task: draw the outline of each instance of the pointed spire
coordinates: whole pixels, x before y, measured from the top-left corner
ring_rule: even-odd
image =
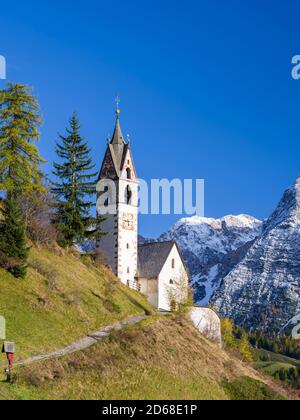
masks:
[[[121,112],[119,107],[120,101],[119,97],[116,98],[117,108],[115,112],[116,114],[116,123],[113,137],[111,143],[112,144],[118,144],[122,145],[125,144],[124,138],[122,132],[120,124],[120,114]]]

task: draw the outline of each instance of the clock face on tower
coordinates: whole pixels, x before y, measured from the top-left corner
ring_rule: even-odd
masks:
[[[134,215],[130,213],[124,213],[122,217],[122,225],[123,229],[128,230],[134,231]]]

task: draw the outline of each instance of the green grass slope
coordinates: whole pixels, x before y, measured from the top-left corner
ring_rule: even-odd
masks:
[[[292,386],[299,391],[299,385],[298,372],[300,365],[300,361],[283,355],[277,354],[264,350],[255,350],[255,357],[257,361],[255,362],[254,367],[265,374],[277,379],[281,378],[282,383]],[[286,372],[286,378],[282,377],[282,372]]]
[[[226,400],[235,399],[271,400],[282,399],[281,392],[269,385],[254,371],[207,340],[186,320],[167,317],[155,317],[140,324],[112,334],[105,342],[97,344],[87,351],[78,352],[61,359],[35,364],[15,370],[16,380],[12,385],[0,384],[0,393],[9,395],[11,399],[53,399],[57,400],[72,399],[93,399],[107,400],[116,399],[129,400],[133,399],[184,400],[194,399],[199,400]]]
[[[66,346],[103,326],[108,325],[122,319],[154,310],[142,295],[120,284],[112,274],[106,269],[97,269],[89,260],[83,261],[78,255],[65,252],[58,248],[54,251],[40,249],[32,247],[30,255],[28,274],[26,280],[17,280],[6,272],[0,269],[0,314],[6,318],[7,324],[7,339],[16,342],[16,358],[18,359],[54,350]]]
[[[259,363],[263,364],[274,363],[283,364],[296,367],[300,367],[300,360],[298,360],[279,354],[273,353],[269,351],[261,349],[255,351],[255,357],[257,361],[258,365]]]

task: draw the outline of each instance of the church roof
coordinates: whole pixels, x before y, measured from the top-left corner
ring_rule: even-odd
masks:
[[[128,148],[128,146],[125,142],[122,132],[120,124],[119,113],[117,113],[117,116],[115,128],[112,140],[111,141],[109,146],[114,163],[115,167],[118,177],[122,168],[122,164],[125,158],[126,153]]]
[[[138,256],[138,272],[137,277],[142,278],[154,279],[158,277],[170,254],[174,246],[176,246],[181,257],[181,255],[177,243],[174,241],[169,241],[165,242],[157,242],[139,245]]]
[[[111,144],[114,145],[124,145],[125,143],[121,128],[120,124],[119,111],[117,111],[117,116],[115,128],[112,140],[111,139]]]

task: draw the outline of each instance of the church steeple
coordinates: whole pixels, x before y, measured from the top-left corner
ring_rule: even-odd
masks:
[[[121,128],[120,123],[120,115],[119,100],[117,97],[117,108],[115,112],[116,116],[116,120],[114,132],[112,139],[109,139],[105,156],[101,169],[99,176],[99,178],[110,178],[112,179],[117,178],[126,177],[126,170],[129,174],[129,168],[132,175],[132,179],[136,179],[136,173],[134,167],[129,140],[125,141]]]
[[[97,245],[103,254],[107,263],[123,283],[131,286],[135,284],[135,277],[137,273],[138,233],[138,182],[129,141],[125,141],[121,130],[120,119],[119,99],[117,99],[116,120],[113,137],[108,143],[99,178],[99,200],[97,206],[97,213],[105,218],[101,228],[106,234],[99,240]],[[115,188],[111,188],[111,181],[113,181]],[[101,201],[101,197],[107,201]],[[115,211],[109,211],[112,207]],[[102,197],[103,193],[107,195]],[[109,179],[110,183],[106,184]]]

